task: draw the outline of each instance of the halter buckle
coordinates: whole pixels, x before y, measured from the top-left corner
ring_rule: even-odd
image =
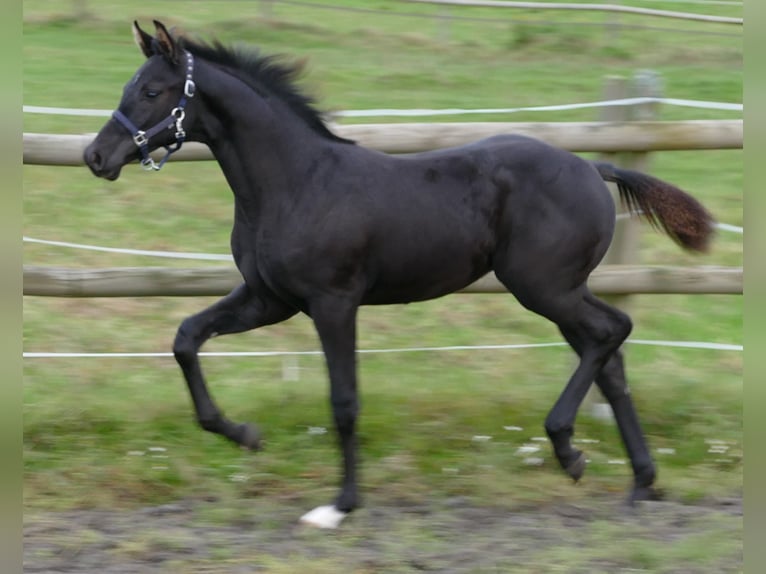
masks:
[[[140,130],[133,136],[133,141],[139,148],[144,146],[148,144],[148,139],[144,131]]]

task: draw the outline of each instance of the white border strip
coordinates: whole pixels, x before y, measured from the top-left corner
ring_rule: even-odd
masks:
[[[731,224],[719,223],[715,223],[713,226],[719,229],[739,234],[743,234],[743,227],[737,226]],[[616,215],[616,220],[620,220],[627,219],[633,216],[638,216],[642,214],[641,210],[634,212],[626,212],[620,213]]]
[[[715,226],[719,229],[726,231],[735,232],[733,233],[743,234],[743,227],[722,223],[716,223]]]
[[[681,341],[657,341],[637,339],[630,339],[625,342],[639,345],[660,346],[681,348],[717,350],[730,351],[743,351],[743,345],[729,344],[709,342]]]
[[[123,248],[114,248],[56,241],[52,241],[32,238],[24,236],[23,241],[28,243],[32,243],[63,247],[106,252],[157,257],[185,259],[227,261],[233,261],[233,256],[226,254],[216,254],[173,252],[142,250],[138,250]]]
[[[742,6],[743,4],[742,0],[636,0],[642,2],[657,2],[686,4],[698,4],[717,5],[738,6]]]
[[[502,114],[522,112],[529,112],[558,111],[602,107],[624,106],[657,103],[679,106],[734,111],[743,111],[743,104],[666,98],[646,97],[637,97],[606,101],[557,105],[510,108],[461,109],[457,108],[439,109],[384,109],[340,111],[330,114],[337,117],[414,117],[450,115],[481,114]]]
[[[636,0],[642,2],[649,2],[649,3],[662,1],[664,3],[693,4],[721,5],[732,6],[742,6],[743,2],[739,0],[673,0]]]
[[[550,343],[538,343],[503,345],[493,345],[426,347],[379,349],[358,349],[357,354],[375,354],[417,352],[435,352],[477,350],[500,350],[538,348],[567,346],[566,342],[552,342]],[[45,352],[23,352],[23,358],[166,358],[173,357],[173,353],[169,352],[143,353],[67,353]],[[728,351],[743,351],[743,345],[690,341],[656,341],[637,339],[628,339],[627,343],[643,345]],[[322,351],[303,351],[201,352],[198,356],[209,357],[263,357],[286,356],[315,356],[322,355]]]
[[[711,16],[702,14],[670,11],[611,4],[589,4],[524,2],[501,0],[409,0],[413,2],[451,6],[479,7],[498,8],[524,8],[536,10],[551,9],[556,10],[599,11],[636,14],[680,19],[743,25],[743,18]]]
[[[743,104],[671,98],[645,97],[637,97],[612,100],[559,105],[555,105],[509,108],[463,109],[458,108],[438,109],[381,109],[336,111],[328,114],[335,117],[415,117],[476,114],[493,114],[512,113],[528,111],[558,111],[599,107],[623,106],[656,103],[686,107],[734,111],[743,111]],[[48,107],[23,105],[23,113],[55,115],[84,116],[111,117],[113,110]]]
[[[90,109],[61,108],[57,107],[29,106],[24,105],[23,108],[24,113],[51,115],[76,116],[110,117],[114,110]]]

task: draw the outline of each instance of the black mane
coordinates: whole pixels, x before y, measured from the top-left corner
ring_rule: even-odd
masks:
[[[316,132],[325,137],[345,143],[355,143],[333,133],[326,125],[322,113],[315,106],[315,100],[300,89],[297,84],[303,68],[301,62],[289,62],[279,55],[264,55],[256,48],[248,46],[227,46],[217,41],[210,44],[179,37],[178,43],[194,55],[209,62],[226,67],[235,72],[237,76],[259,93],[272,94],[284,102]]]

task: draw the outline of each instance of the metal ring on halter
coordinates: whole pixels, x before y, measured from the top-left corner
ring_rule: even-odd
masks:
[[[188,78],[185,83],[184,90],[184,94],[189,98],[193,97],[195,92],[196,86],[195,82],[190,78]]]
[[[142,168],[146,171],[158,171],[160,168],[151,157],[147,156],[146,158],[141,160],[141,164]]]

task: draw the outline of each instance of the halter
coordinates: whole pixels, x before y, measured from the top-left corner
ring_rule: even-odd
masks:
[[[194,61],[191,53],[184,50],[186,58],[186,77],[183,94],[177,107],[173,109],[167,117],[148,130],[139,130],[125,114],[118,109],[113,114],[114,118],[131,133],[134,142],[141,152],[142,157],[141,164],[144,170],[150,171],[152,170],[159,171],[172,154],[180,149],[185,139],[186,135],[182,124],[185,117],[185,108],[187,104],[187,100],[192,98],[195,93],[196,86],[192,78]],[[149,139],[164,130],[175,127],[175,136],[176,140],[175,147],[163,146],[167,153],[157,164],[149,155]]]

